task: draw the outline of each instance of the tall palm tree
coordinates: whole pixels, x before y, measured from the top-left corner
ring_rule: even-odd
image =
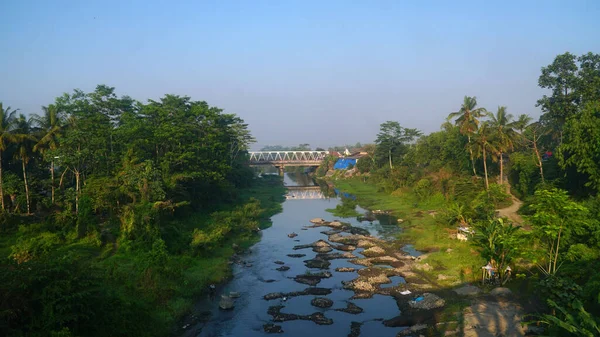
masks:
[[[5,151],[9,142],[13,141],[13,136],[11,132],[14,124],[15,116],[18,110],[11,110],[10,106],[5,109],[4,110],[2,102],[0,102],[0,195],[1,205],[3,212],[5,209],[4,194],[2,176],[2,157],[3,151]]]
[[[513,141],[516,136],[515,128],[517,127],[517,122],[513,121],[513,115],[509,114],[505,106],[500,106],[495,114],[490,114],[491,122],[491,127],[494,129],[497,154],[500,165],[500,184],[503,184],[503,154],[513,147]]]
[[[525,130],[532,120],[532,119],[533,118],[526,114],[520,114],[515,122],[515,130],[519,132],[522,135]]]
[[[477,130],[479,123],[479,118],[487,115],[487,111],[484,107],[477,108],[477,102],[476,97],[465,96],[463,102],[459,111],[450,113],[448,117],[449,120],[455,118],[455,124],[460,127],[460,132],[468,137],[468,146],[474,176],[477,175],[475,170],[473,150],[471,146],[471,139]]]
[[[58,148],[59,138],[62,134],[63,122],[62,117],[56,105],[52,104],[46,107],[42,107],[44,114],[43,116],[33,115],[32,120],[41,130],[40,138],[33,148],[33,150],[40,153],[45,156],[49,154],[51,163],[51,200],[54,205],[55,198],[55,178],[54,173],[55,162],[53,152]]]
[[[480,125],[477,133],[475,134],[473,146],[470,149],[475,150],[475,154],[478,158],[480,154],[482,157],[484,167],[485,181],[486,189],[489,189],[489,185],[487,167],[487,155],[490,153],[496,153],[498,152],[494,138],[494,131],[489,122],[485,122]],[[492,159],[494,161],[497,159],[493,156]]]
[[[26,167],[31,157],[33,151],[33,147],[37,140],[31,133],[31,122],[27,120],[25,116],[22,113],[17,120],[14,135],[14,141],[17,146],[17,150],[15,156],[22,162],[22,167],[25,191],[26,195],[27,209],[27,214],[31,213],[30,205],[29,190]]]

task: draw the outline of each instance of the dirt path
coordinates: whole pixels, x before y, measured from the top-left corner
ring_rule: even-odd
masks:
[[[518,225],[520,225],[524,222],[522,218],[517,212],[523,203],[523,202],[516,198],[517,197],[512,196],[512,199],[513,203],[509,207],[497,210],[499,217],[505,217],[512,221],[514,223]]]
[[[523,317],[523,309],[519,304],[513,301],[501,298],[485,299],[481,298],[473,301],[472,305],[464,310],[464,337],[494,337],[498,336],[515,337],[525,336],[526,330],[520,324]]]

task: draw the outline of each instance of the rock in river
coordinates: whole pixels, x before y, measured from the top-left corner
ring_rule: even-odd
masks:
[[[339,309],[335,309],[336,311],[345,312],[351,314],[359,314],[363,312],[363,309],[355,304],[351,302],[348,302],[346,308]]]
[[[314,252],[321,253],[327,253],[332,251],[333,249],[331,247],[327,246],[324,246],[320,247],[314,247],[313,250]]]
[[[219,303],[219,307],[224,310],[229,310],[233,309],[234,305],[234,302],[232,298],[228,296],[222,295],[220,300]]]
[[[333,305],[333,301],[327,298],[321,297],[317,297],[311,300],[311,305],[312,305],[319,308],[328,308],[332,306]]]
[[[437,295],[430,293],[425,293],[414,300],[409,302],[409,307],[416,309],[420,309],[429,310],[442,307],[445,305],[445,301]]]
[[[305,254],[287,254],[288,257],[295,258],[299,258],[304,257],[307,255]]]
[[[325,269],[329,268],[329,267],[331,263],[328,261],[320,259],[312,259],[310,260],[305,260],[304,262],[307,268],[312,268]]]
[[[348,337],[359,337],[361,332],[361,327],[362,323],[360,322],[353,322],[355,321],[351,322],[351,331]]]
[[[286,293],[282,293],[278,292],[274,293],[270,293],[264,296],[263,298],[268,301],[269,300],[277,299],[285,297],[288,298],[300,296],[310,295],[317,296],[323,296],[331,294],[332,290],[328,288],[310,287],[302,291],[298,291]]]
[[[335,271],[340,272],[352,272],[356,271],[356,269],[351,267],[339,267],[335,269]]]
[[[329,278],[333,275],[329,272],[325,271],[325,272],[314,273],[297,275],[294,279],[296,282],[313,286],[318,284],[321,280],[323,278]]]
[[[269,324],[265,324],[264,323],[263,328],[266,333],[282,333],[284,332],[281,326],[270,323]]]
[[[279,260],[274,262],[276,264],[282,265],[286,263],[284,262]]]
[[[282,266],[278,268],[276,268],[276,270],[281,271],[286,271],[290,269],[290,267],[286,266]]]
[[[319,325],[329,325],[333,324],[333,320],[325,317],[323,313],[317,312],[310,315],[302,315],[283,313],[280,311],[285,307],[281,306],[272,306],[268,309],[267,313],[273,317],[273,321],[277,322],[281,322],[293,320],[309,320]]]

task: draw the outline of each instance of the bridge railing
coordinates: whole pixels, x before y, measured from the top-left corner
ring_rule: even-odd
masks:
[[[256,152],[249,152],[250,158],[249,157],[250,162],[296,162],[321,161],[328,155],[328,151],[258,151]]]

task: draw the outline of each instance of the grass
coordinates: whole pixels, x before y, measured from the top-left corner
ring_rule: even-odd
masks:
[[[467,242],[463,242],[450,238],[450,228],[440,220],[438,216],[430,215],[429,211],[441,212],[446,209],[446,201],[437,194],[425,200],[421,200],[409,190],[397,191],[391,194],[378,191],[376,186],[364,182],[358,179],[349,179],[345,180],[338,180],[334,183],[339,189],[356,196],[360,206],[371,209],[387,210],[400,219],[405,220],[400,225],[403,230],[398,239],[401,244],[413,244],[416,250],[428,253],[428,257],[424,261],[432,267],[432,271],[422,271],[423,276],[435,282],[440,286],[452,286],[459,282],[471,282],[477,280],[479,275],[479,268],[485,263],[476,250]],[[448,277],[444,280],[438,280],[439,273]]]

